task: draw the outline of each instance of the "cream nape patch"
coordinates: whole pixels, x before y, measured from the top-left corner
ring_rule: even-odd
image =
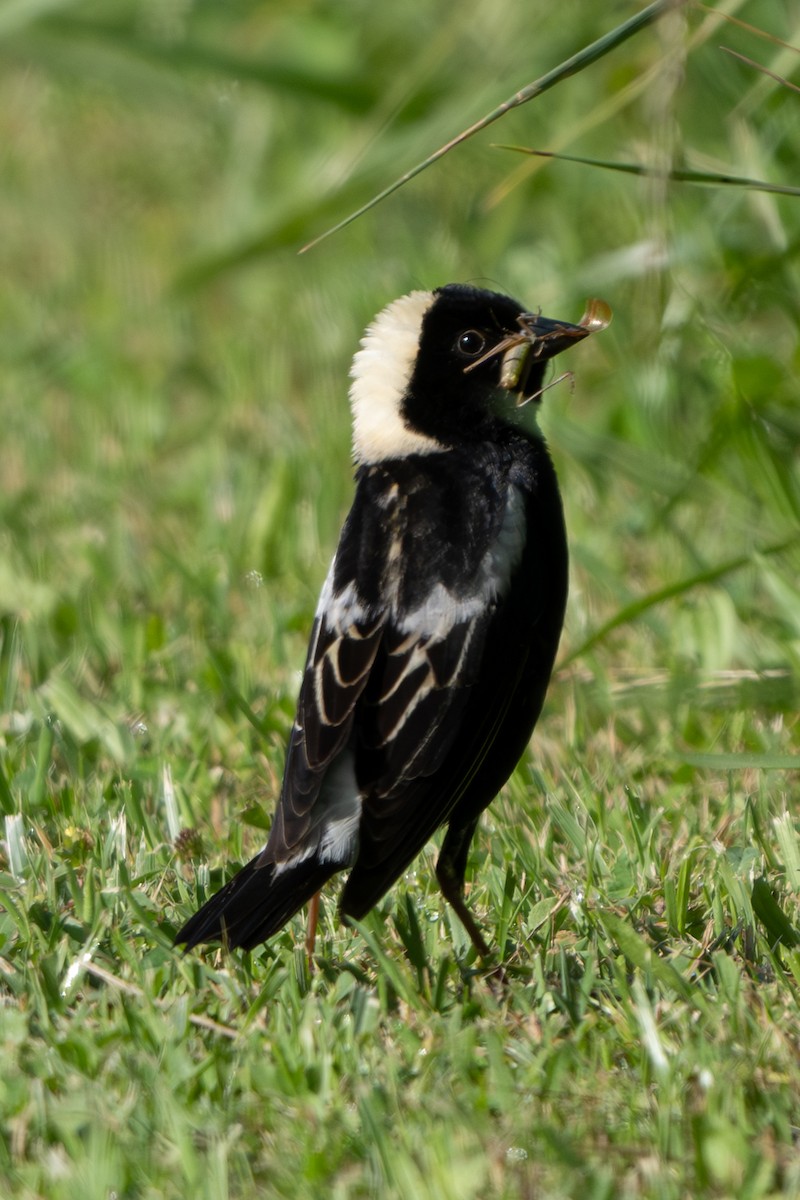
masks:
[[[404,396],[412,375],[418,350],[423,317],[435,300],[431,291],[415,291],[390,303],[366,330],[352,364],[350,397],[353,425],[353,451],[356,462],[370,464],[415,453],[428,454],[446,449],[439,441],[413,430],[404,420],[401,409]]]

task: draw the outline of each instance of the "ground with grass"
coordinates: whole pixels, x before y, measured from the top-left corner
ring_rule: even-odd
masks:
[[[790,87],[719,50],[721,43],[796,81],[797,53],[696,5],[663,20],[439,163],[362,219],[300,258],[295,250],[471,122],[637,9],[627,2],[546,12],[519,5],[351,4],[16,3],[0,15],[0,412],[0,803],[5,819],[0,868],[0,1191],[4,1196],[88,1200],[267,1196],[752,1198],[800,1195],[800,840],[798,822],[800,612],[799,197],[667,181],[671,166],[797,185],[800,100]],[[547,393],[541,417],[561,478],[572,548],[571,601],[559,665],[532,748],[483,822],[471,856],[469,903],[508,969],[504,989],[488,981],[433,883],[434,844],[357,931],[337,925],[334,888],[324,903],[315,974],[308,974],[299,919],[257,953],[175,955],[171,937],[200,901],[260,846],[271,816],[316,596],[352,492],[346,370],[365,322],[394,295],[452,280],[478,280],[573,321],[593,294],[613,305],[614,324],[571,357],[575,380]],[[725,13],[800,46],[799,16],[775,0],[728,1]],[[536,160],[493,147],[498,142],[659,168],[657,178]]]

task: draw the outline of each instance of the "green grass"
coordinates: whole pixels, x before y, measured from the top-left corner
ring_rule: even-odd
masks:
[[[461,147],[307,256],[294,252],[472,122],[634,13],[637,5],[407,4],[40,3],[18,0],[0,13],[0,462],[0,990],[0,1194],[61,1200],[253,1197],[752,1198],[800,1195],[800,826],[800,587],[797,376],[800,365],[800,211],[796,198],[636,177],[492,149],[496,141],[593,159],[797,183],[800,160],[797,93],[718,50],[722,43],[797,82],[797,54],[695,8],[667,18]],[[315,598],[352,492],[345,380],[363,324],[392,296],[450,280],[485,280],[554,315],[576,320],[588,295],[602,295],[616,311],[611,328],[574,353],[575,384],[548,391],[541,416],[562,480],[572,551],[572,592],[560,663],[532,749],[482,823],[471,858],[469,903],[508,966],[508,987],[492,988],[433,883],[433,844],[358,931],[337,925],[334,889],[324,903],[317,972],[308,975],[300,919],[253,955],[174,954],[171,936],[199,902],[259,846],[272,813]],[[800,46],[800,20],[776,0],[731,0],[731,15]]]

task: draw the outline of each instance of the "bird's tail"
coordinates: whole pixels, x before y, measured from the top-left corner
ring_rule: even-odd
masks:
[[[175,944],[185,944],[187,951],[204,942],[221,941],[231,948],[241,947],[249,950],[278,932],[287,922],[323,885],[341,865],[328,862],[321,863],[312,856],[296,864],[276,870],[275,864],[263,861],[259,854],[246,865],[189,920],[176,935]]]

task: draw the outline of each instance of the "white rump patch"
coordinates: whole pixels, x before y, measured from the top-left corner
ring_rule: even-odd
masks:
[[[402,402],[412,375],[419,344],[422,319],[433,302],[433,292],[415,291],[389,304],[366,330],[352,364],[350,398],[353,422],[353,451],[357,463],[373,463],[414,453],[434,453],[446,449],[441,443],[412,429],[404,420],[401,411]]]
[[[346,865],[352,864],[357,856],[358,846],[358,835],[361,813],[361,804],[359,799],[358,809],[349,815],[326,823],[320,842],[318,856],[321,862],[331,861]]]
[[[353,751],[345,750],[338,757],[327,772],[316,807],[321,817],[317,828],[319,834],[318,855],[320,862],[333,861],[347,866],[354,861],[358,850],[358,829],[361,815],[362,803],[356,780]]]
[[[332,764],[326,775],[314,808],[314,824],[302,844],[293,855],[275,865],[275,876],[293,868],[312,857],[321,863],[334,862],[343,867],[353,864],[358,852],[358,836],[362,804],[355,776],[353,751],[344,750]]]

